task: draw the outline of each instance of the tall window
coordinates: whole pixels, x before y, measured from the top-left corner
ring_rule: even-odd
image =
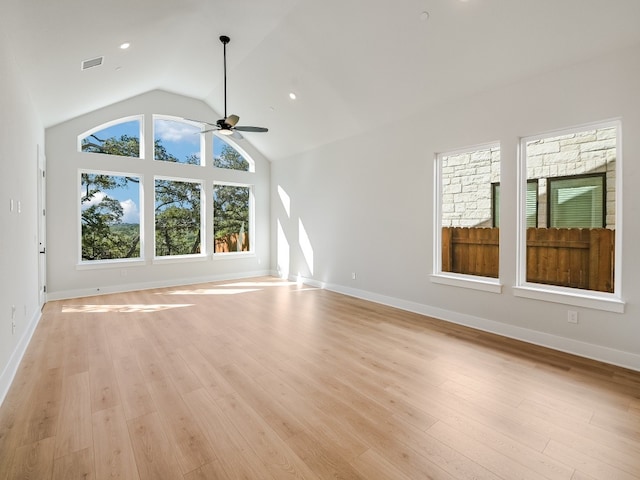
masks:
[[[214,184],[214,253],[246,252],[251,250],[251,203],[251,187],[234,185]]]
[[[191,255],[201,253],[201,239],[202,235],[201,222],[201,183],[193,181],[179,181],[168,179],[155,179],[155,256]]]
[[[85,171],[80,173],[81,244],[81,261],[88,261],[139,258],[140,254],[141,233],[140,224],[140,177],[133,175],[123,175]]]
[[[95,153],[138,158],[142,157],[140,138],[141,138],[141,121],[140,117],[127,117],[98,127],[79,136],[79,150],[88,153]]]
[[[437,206],[438,236],[436,240],[436,273],[450,273],[497,278],[499,263],[499,232],[497,228],[492,228],[496,222],[493,217],[495,209],[492,204],[492,200],[496,195],[494,186],[500,182],[500,152],[499,145],[493,144],[454,152],[439,154],[436,158],[438,187]]]
[[[599,292],[614,293],[619,288],[616,284],[616,234],[616,208],[617,187],[616,182],[619,146],[617,123],[608,123],[584,129],[571,130],[560,134],[535,136],[523,139],[521,145],[523,167],[520,171],[527,176],[521,182],[538,180],[538,228],[533,228],[521,221],[522,234],[519,248],[520,266],[519,282],[523,285],[530,283],[549,285],[551,291],[558,293],[571,293],[563,289],[569,288]],[[520,215],[526,214],[521,206]]]

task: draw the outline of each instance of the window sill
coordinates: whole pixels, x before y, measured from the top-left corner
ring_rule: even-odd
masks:
[[[439,273],[430,275],[431,282],[441,284],[483,291],[493,293],[502,293],[502,285],[499,280],[487,277],[477,277],[470,275],[466,275],[450,273]]]
[[[97,269],[118,268],[129,267],[144,266],[147,262],[143,259],[114,259],[110,260],[106,260],[84,261],[76,264],[76,270],[90,270]]]
[[[163,263],[179,263],[192,262],[203,261],[207,260],[207,256],[204,254],[195,254],[193,255],[182,255],[168,256],[154,257],[153,261],[154,265],[156,263],[160,264]]]
[[[587,308],[617,313],[624,313],[625,303],[618,297],[611,294],[579,290],[561,287],[554,287],[536,284],[526,284],[521,286],[517,286],[512,289],[515,296]]]
[[[247,252],[234,252],[212,253],[212,260],[228,260],[241,258],[256,257],[255,252],[249,251]]]

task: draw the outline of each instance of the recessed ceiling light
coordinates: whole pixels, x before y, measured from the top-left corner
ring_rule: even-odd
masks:
[[[297,96],[294,92],[290,92],[289,94],[289,98],[292,100],[294,100],[298,97]]]
[[[129,42],[125,42],[120,45],[120,49],[126,50],[127,49],[130,47],[130,43]]]

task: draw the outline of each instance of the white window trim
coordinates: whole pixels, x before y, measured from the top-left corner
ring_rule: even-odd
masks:
[[[215,217],[215,211],[213,204],[215,193],[215,187],[219,185],[222,186],[232,186],[249,188],[249,232],[251,232],[249,236],[250,243],[249,246],[249,250],[244,252],[220,252],[216,253],[214,247],[213,243],[209,246],[211,250],[213,259],[240,257],[255,256],[255,238],[256,234],[255,223],[255,204],[254,185],[250,184],[234,182],[216,181],[214,179],[213,184],[211,206],[213,214],[212,217],[212,224]],[[214,226],[212,242],[215,242],[215,228]]]
[[[431,282],[446,285],[483,291],[493,293],[501,293],[503,286],[499,278],[495,278],[442,271],[442,205],[441,201],[442,195],[442,163],[440,159],[444,156],[453,156],[474,151],[500,148],[500,142],[496,141],[444,152],[436,153],[434,157],[434,203],[435,207],[434,224],[434,236],[433,240],[434,244],[433,255],[433,272],[430,277]]]
[[[172,261],[178,259],[182,260],[203,258],[205,260],[207,256],[206,241],[206,223],[205,218],[206,212],[205,203],[206,199],[205,184],[205,180],[199,179],[180,177],[155,175],[153,179],[153,262],[162,261]],[[155,203],[156,199],[155,192],[155,184],[157,180],[162,180],[185,183],[194,183],[200,185],[200,237],[201,253],[197,254],[168,255],[164,256],[160,256],[156,255],[155,208]]]
[[[145,222],[144,221],[144,208],[141,207],[144,200],[144,175],[139,173],[106,171],[98,169],[79,168],[77,175],[77,186],[81,185],[82,180],[81,174],[93,174],[115,176],[127,176],[139,178],[139,194],[138,203],[140,218],[139,230],[140,257],[134,258],[113,259],[99,260],[82,260],[82,204],[78,201],[78,207],[76,216],[78,257],[76,267],[79,270],[99,268],[104,268],[128,266],[137,266],[146,264],[144,253],[145,238],[144,233]]]
[[[620,118],[607,121],[580,125],[567,129],[552,131],[521,138],[519,143],[517,168],[518,182],[517,210],[518,214],[517,223],[517,245],[516,284],[513,289],[514,296],[540,300],[618,313],[624,313],[625,303],[621,297],[622,265],[622,236],[623,226],[622,183],[623,179],[621,138],[622,128]],[[607,128],[616,126],[616,161],[615,198],[616,202],[615,225],[616,232],[615,239],[614,293],[601,292],[527,282],[526,277],[526,183],[527,179],[526,146],[528,142],[590,130]]]

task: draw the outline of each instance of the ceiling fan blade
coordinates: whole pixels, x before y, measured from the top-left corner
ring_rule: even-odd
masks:
[[[243,135],[239,132],[234,129],[232,134],[231,137],[237,140],[241,140],[244,139]]]
[[[221,129],[217,128],[213,128],[211,129],[206,129],[196,133],[198,133],[202,134],[214,131],[218,131]]]
[[[233,114],[228,117],[225,120],[227,124],[233,127],[237,124],[239,120],[239,116]]]
[[[204,124],[212,126],[217,126],[217,124],[206,121],[193,119],[183,117],[183,120],[191,122]]]
[[[268,132],[268,128],[263,127],[247,126],[236,126],[238,127],[234,127],[234,130],[246,132],[259,132],[257,133],[264,132]]]

